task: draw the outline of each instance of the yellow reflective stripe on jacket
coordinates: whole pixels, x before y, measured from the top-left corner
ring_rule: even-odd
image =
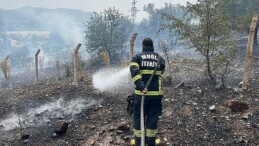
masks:
[[[143,74],[153,74],[154,70],[141,70],[140,73]],[[156,75],[160,75],[161,77],[162,73],[161,71],[160,71],[156,71]]]
[[[130,66],[137,66],[139,69],[139,64],[136,62],[132,62],[131,61]]]
[[[160,91],[149,91],[145,94],[148,96],[152,96],[163,95],[162,86],[162,80],[160,76],[158,82],[159,86],[158,84],[159,88],[158,86],[159,90]],[[143,93],[139,90],[135,90],[135,94],[137,95],[141,95]]]
[[[149,137],[155,137],[158,132],[158,130],[157,129],[151,130],[153,129],[146,129],[146,136]]]
[[[141,136],[141,130],[138,130],[134,129],[134,134],[135,136],[140,138]]]
[[[145,94],[148,96],[154,96],[159,95],[163,95],[163,91],[149,91]],[[140,95],[141,95],[141,91],[139,90],[135,90],[135,94]]]
[[[162,91],[162,80],[160,76],[158,81],[159,83],[159,91]]]
[[[132,79],[133,82],[137,81],[137,80],[142,78],[141,75],[137,75],[133,78]]]

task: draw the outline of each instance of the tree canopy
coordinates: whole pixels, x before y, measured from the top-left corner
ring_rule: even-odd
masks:
[[[253,14],[254,15],[259,15],[259,1],[257,0],[217,0],[224,4],[223,6],[228,15],[230,16],[229,19],[232,25],[231,24],[231,29],[236,31],[243,32],[248,32],[250,24],[251,24]],[[258,43],[257,39],[259,23],[257,23],[254,39],[255,46],[256,45],[258,45]]]
[[[97,13],[93,14],[90,20],[86,24],[87,29],[86,27],[85,35],[87,51],[90,53],[95,52],[100,53],[100,51],[107,50],[111,60],[111,63],[114,63],[118,61],[125,50],[126,44],[126,42],[129,36],[130,32],[132,32],[133,26],[129,18],[125,16],[116,9],[114,8],[110,8],[99,14]]]
[[[214,80],[212,69],[212,65],[219,60],[212,62],[217,58],[224,56],[224,58],[230,58],[233,54],[234,44],[230,37],[231,32],[230,28],[230,24],[228,20],[229,19],[223,7],[223,3],[219,3],[213,0],[198,0],[197,4],[192,4],[188,3],[187,8],[187,12],[185,17],[181,19],[169,14],[165,14],[164,17],[167,21],[167,23],[163,25],[163,29],[174,30],[179,30],[180,34],[185,38],[190,41],[194,48],[203,55],[206,59],[207,68],[208,74],[211,80]]]
[[[162,14],[166,13],[167,14],[173,15],[178,18],[182,18],[186,12],[186,11],[185,7],[178,4],[176,5],[169,3],[165,3],[163,7],[159,8],[155,8],[155,5],[151,3],[146,5],[145,5],[143,9],[148,14],[148,18],[144,19],[142,22],[137,25],[136,29],[138,33],[138,38],[143,38],[139,40],[137,40],[139,45],[141,43],[140,41],[146,37],[148,37],[153,38],[155,42],[158,42],[162,40],[167,40],[171,45],[175,44],[175,43],[178,38],[179,34],[173,30],[169,31],[164,31],[160,30],[161,24],[162,26],[165,22],[166,24],[166,20],[162,18]]]

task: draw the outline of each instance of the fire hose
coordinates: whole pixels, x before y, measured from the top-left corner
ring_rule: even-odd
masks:
[[[141,112],[140,110],[141,114],[141,146],[145,146],[145,132],[144,119],[145,121],[144,114],[144,107],[145,95],[142,95],[141,104]],[[160,57],[158,54],[158,59],[157,64],[154,70],[147,83],[145,87],[145,89],[148,89],[148,87],[150,84],[158,68],[160,61],[159,63]]]

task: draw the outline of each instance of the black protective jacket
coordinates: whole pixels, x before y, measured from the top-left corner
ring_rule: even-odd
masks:
[[[161,87],[162,85],[162,81],[161,77],[164,71],[165,67],[165,62],[163,58],[156,53],[154,53],[153,49],[143,49],[143,52],[135,55],[132,59],[130,66],[130,68],[132,79],[136,87],[135,90],[135,94],[137,95],[141,95],[141,91],[143,91],[146,85],[156,66],[159,60],[159,65],[155,75],[154,76],[148,88],[148,92],[145,94],[148,96],[156,96],[163,95],[163,92]]]

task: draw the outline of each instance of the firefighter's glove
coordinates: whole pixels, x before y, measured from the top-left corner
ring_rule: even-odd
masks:
[[[147,92],[147,88],[144,88],[144,89],[141,94],[143,96],[145,96]]]
[[[131,96],[130,94],[127,98],[128,105],[127,106],[127,113],[131,116],[133,113],[133,108],[135,96],[133,93]]]

